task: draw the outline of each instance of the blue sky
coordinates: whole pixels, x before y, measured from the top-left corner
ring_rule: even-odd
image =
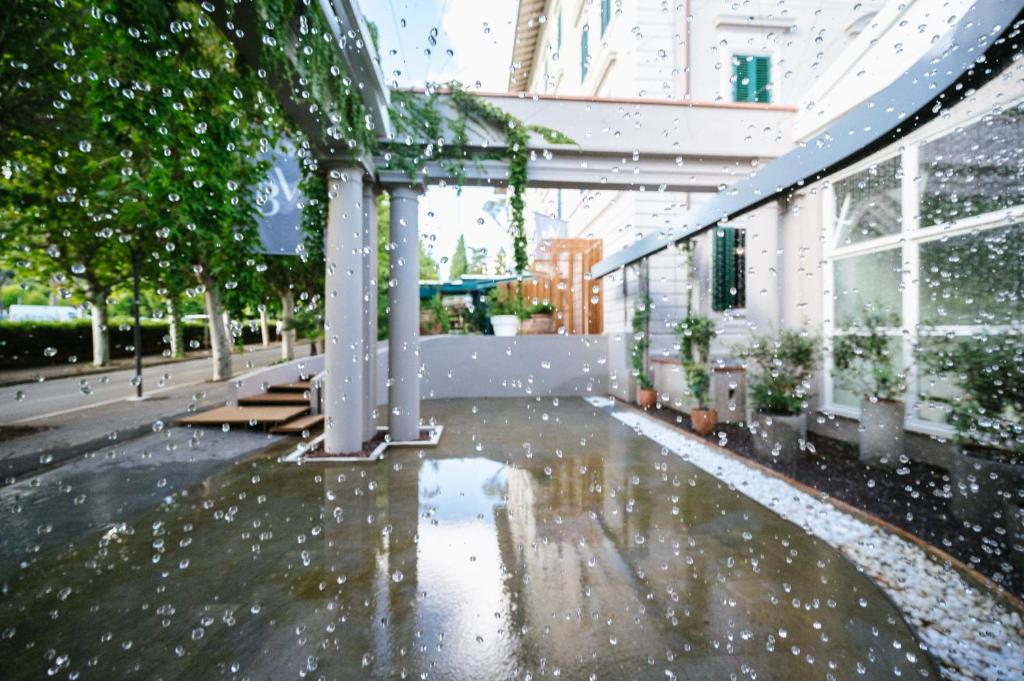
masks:
[[[470,88],[502,92],[506,90],[517,6],[517,0],[362,0],[361,7],[366,17],[377,25],[380,35],[382,67],[389,85],[401,87],[422,87],[425,83],[458,80]],[[420,205],[420,229],[433,258],[441,264],[442,276],[447,272],[447,260],[452,254],[459,234],[464,234],[468,247],[487,247],[491,258],[502,245],[511,254],[511,240],[506,231],[482,210],[484,202],[497,198],[492,189],[466,188],[461,193],[452,188],[434,188],[428,189]]]

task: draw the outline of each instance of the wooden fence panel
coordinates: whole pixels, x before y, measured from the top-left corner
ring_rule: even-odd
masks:
[[[549,301],[555,309],[556,329],[564,329],[564,333],[571,335],[603,333],[603,281],[591,281],[588,274],[594,265],[604,257],[601,240],[581,239],[548,239],[541,244],[531,268],[533,278],[522,283],[522,291],[527,304]],[[515,287],[516,282],[502,284],[503,289]]]

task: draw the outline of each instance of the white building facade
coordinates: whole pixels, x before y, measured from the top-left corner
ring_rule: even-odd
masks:
[[[824,339],[825,361],[815,385],[812,407],[826,414],[857,418],[860,397],[842,390],[829,359],[830,340],[855,325],[867,309],[892,314],[893,362],[907,373],[907,428],[925,433],[947,436],[950,386],[918,365],[914,353],[932,337],[1001,333],[1024,318],[1020,290],[1024,285],[1020,148],[1024,139],[1023,87],[1019,66],[1015,66],[905,139],[833,177],[803,188],[788,200],[768,205],[694,239],[689,252],[682,246],[648,257],[653,369],[660,394],[678,406],[689,405],[678,364],[678,345],[671,330],[690,306],[716,320],[720,334],[712,354],[725,364],[732,361],[732,348],[751,334],[802,327]],[[747,107],[780,107],[791,111],[790,127],[781,132],[799,145],[892,82],[969,9],[972,1],[802,2],[745,2],[740,14],[733,3],[704,0],[686,2],[553,0],[543,8],[543,21],[537,20],[531,59],[517,43],[510,89],[542,95],[620,98],[627,113],[630,99],[672,99],[694,106],[713,105],[735,120],[736,138],[722,140],[724,149],[743,142]],[[530,206],[568,222],[568,235],[603,239],[606,257],[647,234],[681,222],[687,210],[709,195],[668,193],[651,188],[644,192],[536,191]],[[605,331],[626,345],[641,272],[635,264],[605,277]],[[634,386],[624,361],[613,367],[613,392],[630,399]],[[739,177],[756,169],[734,169]]]

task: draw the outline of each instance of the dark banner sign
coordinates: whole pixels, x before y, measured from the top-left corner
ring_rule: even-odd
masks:
[[[259,191],[263,199],[259,229],[264,252],[273,255],[297,255],[304,236],[301,227],[301,208],[302,196],[298,188],[301,175],[299,163],[293,145],[286,139],[278,148],[261,155],[262,159],[270,160],[272,165],[267,178],[261,186]]]

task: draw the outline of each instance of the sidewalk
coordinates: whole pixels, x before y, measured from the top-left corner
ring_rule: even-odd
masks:
[[[4,387],[60,378],[74,377],[134,369],[135,361],[133,357],[112,359],[109,365],[104,367],[96,367],[90,361],[47,366],[42,366],[0,370],[0,387]],[[177,363],[210,357],[210,350],[187,351],[182,358],[173,358],[160,355],[148,355],[143,357],[143,367],[150,367]],[[265,347],[260,343],[245,345],[245,351],[279,348],[280,342],[274,342]],[[232,355],[240,354],[236,352]]]

